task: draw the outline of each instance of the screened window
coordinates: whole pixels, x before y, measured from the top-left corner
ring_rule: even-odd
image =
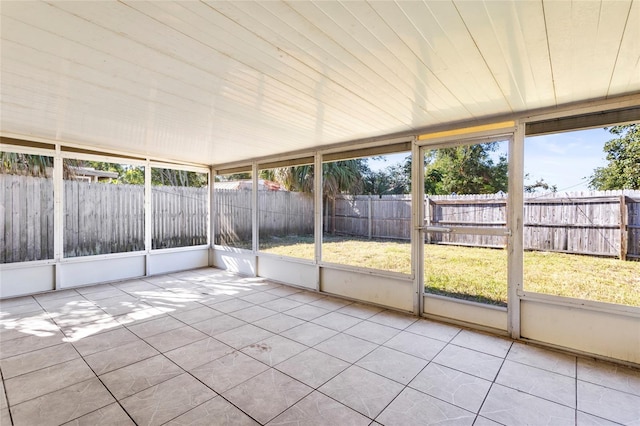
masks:
[[[63,159],[64,190],[64,257],[74,257],[137,251],[144,250],[144,167],[128,164],[78,160],[74,159]]]
[[[290,162],[286,166],[260,169],[259,174],[258,199],[259,235],[259,250],[266,253],[312,260],[315,258],[314,231],[314,165],[302,162]]]
[[[152,167],[151,171],[152,191],[152,249],[158,249],[202,245],[207,244],[208,190],[208,174],[182,170]]]
[[[236,170],[232,173],[220,174],[215,176],[214,190],[215,222],[214,226],[215,230],[214,244],[244,249],[252,250],[252,174],[250,168],[242,170]]]
[[[640,160],[640,123],[630,125],[550,134],[525,138],[524,258],[524,291],[626,305],[640,306]]]
[[[54,224],[53,213],[54,209],[53,172],[53,158],[49,156],[33,155],[1,151],[0,156],[0,263],[9,263],[50,259],[54,258]]]
[[[323,162],[323,220],[322,261],[353,266],[377,269],[407,274],[411,274],[411,175],[410,152],[405,151],[355,158],[348,158]]]

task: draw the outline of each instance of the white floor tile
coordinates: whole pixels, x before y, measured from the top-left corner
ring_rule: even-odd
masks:
[[[566,406],[562,405],[522,392],[494,383],[480,411],[480,415],[505,425],[529,425],[570,426],[575,425],[575,410]]]

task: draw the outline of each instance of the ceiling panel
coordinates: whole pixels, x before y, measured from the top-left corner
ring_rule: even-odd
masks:
[[[631,5],[628,17],[624,25],[624,31],[622,40],[617,55],[609,87],[609,94],[621,93],[638,91],[638,82],[640,79],[640,47],[640,20],[640,1],[634,1]]]
[[[508,110],[508,104],[500,92],[477,47],[455,5],[450,2],[407,2],[402,4],[402,12],[409,20],[410,24],[397,25],[399,31],[408,32],[404,37],[418,59],[423,62],[425,67],[436,75],[439,82],[450,91],[457,103],[465,108],[470,116],[480,117]],[[412,34],[417,32],[418,36]],[[447,114],[456,113],[452,111]]]
[[[388,3],[396,13],[384,14],[377,10],[374,6],[384,6],[386,3],[345,2],[344,7],[349,12],[343,12],[339,9],[333,10],[334,20],[342,26],[346,25],[340,21],[357,21],[363,28],[359,38],[363,40],[376,40],[369,43],[368,49],[374,58],[378,58],[389,68],[391,77],[387,73],[385,79],[400,77],[406,98],[414,125],[418,126],[426,120],[439,120],[446,119],[447,114],[454,108],[461,108],[460,104],[446,87],[438,81],[436,75],[421,62],[419,54],[413,51],[402,38],[399,33],[402,23],[398,21],[400,9],[394,3]]]
[[[615,66],[623,35],[629,17],[636,27],[640,15],[634,18],[629,15],[631,1],[581,2],[552,2],[544,2],[544,10],[557,102],[561,104],[602,96],[602,91],[605,86],[608,88]],[[640,76],[636,76],[635,81],[640,81]],[[637,51],[634,56],[638,57]]]
[[[513,111],[543,107],[555,102],[550,60],[546,41],[542,2],[455,2],[456,6],[468,29],[493,79]]]
[[[640,6],[638,1],[523,1],[281,2],[155,1],[1,2],[0,122],[3,133],[71,142],[105,150],[111,149],[173,160],[210,164],[221,164],[365,138],[415,131],[427,127],[640,92]]]
[[[379,118],[388,121],[389,125],[402,125],[406,117],[406,97],[392,85],[366,65],[364,57],[354,54],[332,34],[322,30],[328,25],[334,24],[314,4],[302,2],[289,5],[278,2],[266,2],[259,4],[264,8],[257,18],[263,23],[251,26],[258,37],[263,38],[276,45],[281,46],[284,54],[308,66],[323,77],[316,86],[318,95],[324,96],[327,90],[336,87],[336,94],[341,95],[347,103],[356,102],[349,107],[358,107],[358,104],[365,103],[384,111]],[[256,15],[253,9],[242,10],[246,16]],[[238,2],[237,7],[250,8],[251,3]],[[378,102],[381,97],[386,100],[384,104]]]

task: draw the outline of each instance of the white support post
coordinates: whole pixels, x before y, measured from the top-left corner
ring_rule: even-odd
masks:
[[[368,197],[368,206],[367,210],[368,214],[367,218],[368,230],[368,239],[372,239],[372,197],[370,194]]]
[[[423,280],[424,274],[424,234],[422,230],[424,214],[424,204],[422,200],[424,199],[424,170],[421,150],[415,140],[412,142],[412,167],[411,172],[412,218],[411,223],[413,224],[411,234],[411,260],[415,293],[414,298],[414,314],[421,316],[423,315],[424,293],[424,284]]]
[[[315,254],[314,258],[316,266],[316,290],[320,291],[320,264],[322,256],[323,221],[323,193],[322,189],[323,185],[322,176],[323,174],[322,155],[317,151],[314,157],[314,242]]]
[[[54,248],[55,274],[54,289],[59,289],[61,286],[61,275],[60,264],[64,257],[64,189],[63,160],[61,154],[61,148],[60,144],[56,144],[53,172],[54,208]]]
[[[214,266],[213,257],[214,259],[213,252],[215,240],[215,227],[216,217],[214,217],[215,209],[215,172],[212,167],[210,167],[208,177],[209,175],[208,182],[209,186],[208,195],[208,228],[207,243],[209,247],[209,266]]]
[[[144,185],[145,188],[144,193],[144,207],[145,251],[145,276],[149,276],[151,271],[149,267],[150,263],[150,254],[152,247],[152,202],[151,163],[147,158],[144,168],[144,174],[145,178]]]
[[[524,174],[524,125],[520,123],[516,128],[513,136],[509,142],[508,189],[507,222],[510,233],[508,237],[508,304],[507,308],[508,316],[508,331],[512,338],[516,339],[520,338],[521,329],[520,324],[521,317],[520,312],[521,305],[520,296],[523,286],[523,236]]]
[[[258,205],[259,177],[258,173],[259,173],[257,162],[253,162],[252,165],[252,249],[256,256],[259,249],[259,226]],[[257,267],[256,272],[257,274]]]

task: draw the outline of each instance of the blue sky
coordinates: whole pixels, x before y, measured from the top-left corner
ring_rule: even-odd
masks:
[[[558,191],[588,191],[588,178],[596,167],[604,166],[606,163],[605,154],[603,150],[604,143],[614,137],[603,128],[593,129],[539,136],[525,138],[525,174],[529,173],[529,179],[524,182],[529,185],[539,179],[544,179],[548,184],[557,186]],[[380,170],[397,163],[403,163],[408,153],[385,155],[382,160],[369,159],[369,165],[372,170]],[[507,144],[502,144],[505,151]],[[497,158],[498,152],[494,153]]]
[[[588,190],[588,178],[593,172],[595,168],[606,165],[606,155],[603,149],[604,143],[613,138],[612,134],[603,129],[594,129],[525,138],[525,172],[530,174],[530,184],[539,178],[544,178],[545,182],[557,186],[558,191],[583,191]]]

